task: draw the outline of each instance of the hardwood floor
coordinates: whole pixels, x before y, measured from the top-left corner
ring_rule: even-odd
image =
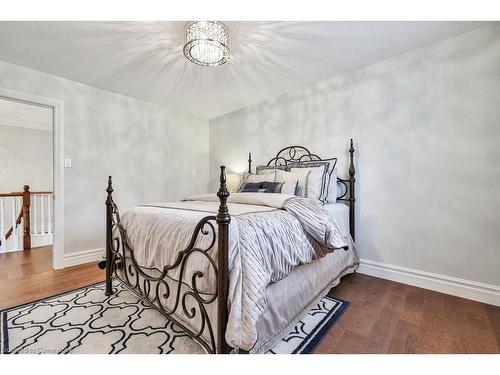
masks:
[[[493,306],[360,274],[355,274],[343,278],[341,284],[330,292],[330,295],[350,302],[350,306],[317,348],[316,353],[500,353],[500,307]],[[52,270],[52,256],[50,246],[23,252],[0,254],[0,309],[50,296],[104,280],[104,271],[98,269],[95,263],[78,266],[56,271]]]
[[[350,302],[350,306],[318,347],[315,353],[500,353],[500,308],[473,301],[360,274],[355,274],[343,278],[342,283],[331,291],[330,295]]]
[[[104,271],[98,269],[96,262],[59,270],[52,270],[52,252],[51,245],[30,250],[0,254],[0,309],[36,300],[95,283],[104,280]]]

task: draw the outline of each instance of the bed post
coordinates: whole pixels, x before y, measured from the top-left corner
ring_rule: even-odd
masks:
[[[218,284],[217,288],[218,292],[217,300],[218,298],[217,345],[217,353],[225,354],[229,352],[229,347],[226,342],[225,336],[228,318],[228,311],[227,306],[229,282],[228,277],[228,262],[229,240],[229,229],[230,217],[227,205],[227,200],[230,194],[227,189],[226,184],[225,166],[220,166],[220,186],[217,195],[219,197],[220,203],[216,220],[218,227],[218,247],[217,254]]]
[[[112,224],[113,206],[112,208],[113,201],[112,194],[113,190],[112,185],[112,178],[113,177],[109,176],[108,181],[106,205],[106,271],[105,294],[107,296],[113,295],[112,284],[112,248],[111,250],[112,242]]]
[[[355,176],[355,170],[353,158],[354,152],[355,151],[353,145],[353,140],[351,137],[349,152],[350,156],[349,173],[349,217],[350,233],[354,242],[355,239]]]
[[[251,167],[252,162],[251,153],[249,153],[248,160],[248,173],[252,174]]]

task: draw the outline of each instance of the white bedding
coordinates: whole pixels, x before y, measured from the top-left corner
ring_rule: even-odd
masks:
[[[341,233],[349,239],[349,249],[345,251],[335,251],[318,260],[297,267],[285,278],[268,286],[266,293],[269,306],[265,313],[260,317],[257,323],[258,341],[250,352],[257,353],[262,353],[273,347],[281,338],[284,332],[288,332],[293,329],[304,312],[308,310],[333,287],[339,283],[341,277],[348,273],[352,273],[358,267],[358,260],[355,249],[355,245],[349,235],[349,207],[342,203],[335,203],[322,206],[333,214],[340,227]]]
[[[266,311],[268,304],[266,293],[267,286],[284,278],[298,265],[308,263],[346,244],[345,236],[333,217],[315,201],[282,194],[242,193],[230,195],[228,206],[232,218],[229,230],[229,275],[230,283],[228,303],[229,317],[225,340],[232,346],[247,350],[251,349],[257,340],[256,324],[260,316]],[[153,204],[132,208],[123,214],[122,221],[138,261],[143,266],[161,268],[172,263],[179,252],[187,246],[194,228],[200,219],[217,212],[219,199],[214,195],[191,196],[186,202]],[[214,275],[205,259],[201,260],[194,258],[187,266],[186,277],[196,270],[204,272],[208,277],[198,285],[201,291],[210,293],[215,282]],[[210,242],[209,236],[200,236],[197,241],[197,246],[202,248]],[[212,250],[211,256],[216,259],[216,249]]]

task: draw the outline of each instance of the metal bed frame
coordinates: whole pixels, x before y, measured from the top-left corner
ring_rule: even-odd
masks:
[[[112,176],[108,180],[106,206],[106,260],[99,263],[99,267],[106,269],[105,293],[108,297],[114,293],[112,282],[114,278],[118,279],[143,301],[176,324],[203,347],[209,353],[228,353],[233,349],[225,342],[225,336],[228,317],[227,305],[229,281],[228,262],[229,240],[229,226],[231,219],[227,205],[229,194],[226,184],[225,166],[220,166],[220,185],[217,193],[219,205],[217,214],[204,217],[198,223],[193,232],[188,246],[179,253],[173,263],[160,269],[145,267],[138,264],[133,249],[128,241],[126,231],[120,220],[119,208],[113,199]],[[349,152],[350,158],[348,179],[337,178],[337,182],[344,188],[337,200],[346,202],[349,207],[350,233],[354,241],[355,235],[355,187],[354,146],[351,138]],[[289,146],[279,151],[275,157],[268,162],[268,166],[286,165],[293,162],[308,161],[322,161],[320,157],[301,146]],[[186,265],[194,254],[206,258],[209,271],[198,270],[186,275]],[[217,281],[212,293],[199,291],[199,281],[206,276],[208,272],[212,272]],[[208,306],[216,303],[217,309],[216,322],[212,322],[207,311]],[[201,236],[208,236],[208,245],[202,248],[196,246],[197,239]],[[251,174],[251,154],[249,154],[248,165]],[[178,275],[172,278],[174,272]]]

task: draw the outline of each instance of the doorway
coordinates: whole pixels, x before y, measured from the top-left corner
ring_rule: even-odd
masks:
[[[31,272],[43,272],[64,267],[62,191],[62,169],[59,162],[62,139],[62,103],[41,97],[0,89],[0,257],[8,264],[21,264],[21,270],[9,269],[10,277]]]

